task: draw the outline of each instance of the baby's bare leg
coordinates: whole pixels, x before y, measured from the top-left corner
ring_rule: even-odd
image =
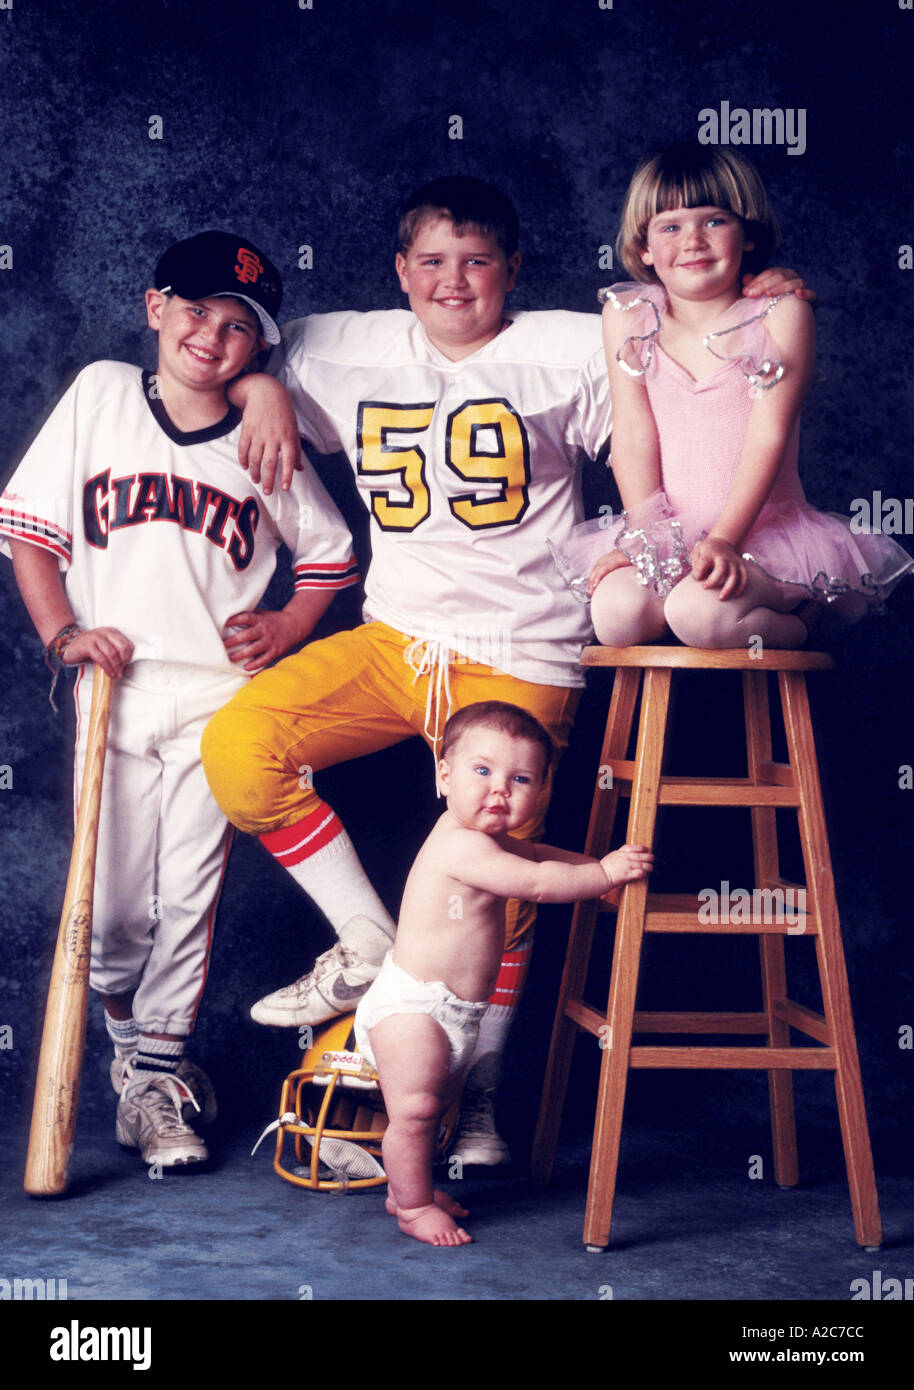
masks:
[[[427,1015],[410,1014],[387,1017],[370,1030],[370,1042],[376,1061],[389,1122],[382,1145],[391,1199],[401,1230],[418,1239],[437,1246],[466,1244],[471,1238],[452,1218],[461,1210],[443,1194],[435,1194],[432,1183],[432,1167],[438,1124],[453,1094],[453,1079],[450,1074],[450,1046],[441,1026]]]

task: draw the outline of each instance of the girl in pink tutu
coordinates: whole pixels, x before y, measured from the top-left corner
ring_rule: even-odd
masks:
[[[914,561],[888,536],[855,531],[847,520],[810,507],[797,474],[798,417],[812,377],[816,348],[810,304],[794,294],[751,298],[741,296],[742,276],[763,266],[778,237],[764,188],[753,168],[731,149],[696,145],[674,145],[642,163],[628,188],[618,246],[619,257],[638,283],[622,283],[604,291],[604,338],[614,411],[612,463],[625,511],[610,527],[588,522],[557,561],[567,576],[587,574],[595,632],[602,644],[627,645],[654,641],[669,628],[683,643],[703,647],[739,647],[758,636],[770,647],[798,648],[809,635],[804,617],[826,602],[854,617],[881,601]]]

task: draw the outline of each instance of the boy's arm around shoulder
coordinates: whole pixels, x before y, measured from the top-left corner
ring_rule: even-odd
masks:
[[[272,494],[278,469],[282,490],[289,490],[294,475],[302,466],[302,453],[295,403],[283,378],[286,374],[287,355],[299,348],[304,320],[298,320],[283,329],[282,343],[271,352],[264,371],[249,372],[231,381],[226,393],[230,404],[242,410],[242,425],[239,443],[239,462],[242,468],[249,470],[253,481],[262,485],[265,494]]]
[[[253,481],[262,483],[265,494],[273,491],[278,470],[282,489],[289,490],[295,472],[302,467],[301,433],[322,452],[335,452],[343,447],[326,417],[307,390],[313,348],[333,334],[332,321],[352,317],[348,315],[313,315],[284,324],[281,343],[270,354],[265,371],[247,374],[236,379],[228,389],[228,400],[243,411],[239,458],[242,467],[249,468]]]
[[[294,407],[284,384],[269,373],[255,372],[236,378],[226,390],[229,403],[242,409],[242,425],[239,443],[239,462],[242,468],[249,470],[253,481],[261,484],[267,496],[272,492],[278,467],[283,489],[289,489],[294,472],[301,467],[301,446]]]

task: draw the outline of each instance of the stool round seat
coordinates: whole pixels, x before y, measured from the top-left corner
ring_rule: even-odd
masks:
[[[725,649],[703,649],[686,646],[667,645],[622,647],[608,646],[585,646],[581,655],[581,665],[588,667],[604,667],[723,669],[761,671],[804,671],[830,669],[834,664],[830,655],[822,652],[785,649],[767,649],[757,652],[745,648]]]

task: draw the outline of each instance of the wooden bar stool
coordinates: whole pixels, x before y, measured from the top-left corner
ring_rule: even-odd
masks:
[[[602,1053],[583,1241],[589,1250],[604,1249],[609,1243],[628,1068],[751,1068],[768,1070],[775,1179],[784,1188],[798,1181],[792,1070],[833,1070],[857,1242],[870,1250],[881,1245],[882,1231],[804,672],[832,667],[827,654],[799,651],[699,650],[685,646],[627,647],[589,647],[581,654],[584,666],[617,668],[587,834],[586,853],[597,856],[608,850],[619,795],[630,797],[628,842],[653,844],[658,806],[750,807],[757,899],[770,905],[777,890],[797,889],[781,877],[776,822],[777,807],[796,808],[806,880],[806,914],[799,922],[765,920],[708,922],[700,920],[697,894],[653,894],[643,880],[621,889],[608,1004],[604,1014],[582,999],[600,902],[579,902],[574,910],[532,1157],[533,1182],[545,1184],[550,1178],[573,1050],[579,1030],[599,1037]],[[761,955],[762,1011],[755,1013],[642,1013],[635,1010],[643,932],[758,934]],[[742,671],[748,774],[745,778],[669,777],[662,772],[672,671],[681,668]],[[823,1005],[822,1015],[787,998],[785,935],[814,936]],[[764,1046],[632,1046],[632,1033],[765,1036]],[[768,692],[768,673],[776,671],[788,750],[787,764],[773,762]],[[643,687],[635,760],[626,758],[642,677]],[[818,1045],[791,1046],[790,1027]]]

